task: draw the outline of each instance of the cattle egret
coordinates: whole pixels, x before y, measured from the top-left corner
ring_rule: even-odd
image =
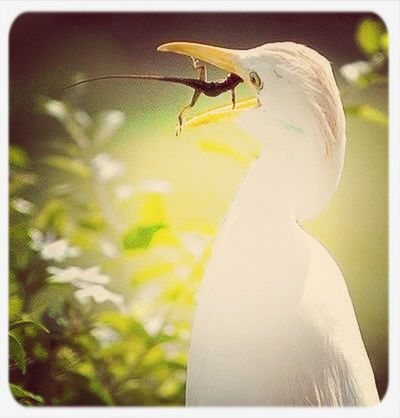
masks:
[[[199,292],[188,362],[186,398],[186,405],[255,406],[363,406],[377,404],[379,400],[371,366],[360,332],[350,297],[341,271],[328,251],[300,227],[298,222],[317,214],[329,201],[339,181],[344,160],[346,139],[343,107],[329,62],[317,52],[303,45],[290,42],[271,43],[249,50],[235,50],[184,42],[163,44],[159,49],[191,56],[238,75],[255,90],[256,98],[237,105],[234,111],[230,105],[187,121],[186,126],[210,122],[237,112],[235,123],[261,143],[261,155],[250,168],[233,201],[222,225]]]

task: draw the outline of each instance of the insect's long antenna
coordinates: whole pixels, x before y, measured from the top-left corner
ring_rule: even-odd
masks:
[[[61,89],[64,90],[86,83],[102,80],[115,79],[128,79],[161,81],[170,82],[181,84],[188,86],[192,88],[198,88],[200,84],[205,84],[202,80],[186,78],[172,77],[159,76],[151,75],[131,75],[109,75],[99,76],[87,79],[81,80],[75,83],[66,86]]]

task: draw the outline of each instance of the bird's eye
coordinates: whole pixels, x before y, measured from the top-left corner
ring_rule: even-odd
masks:
[[[251,83],[259,90],[260,90],[263,88],[263,84],[260,78],[256,72],[250,72],[249,77]]]

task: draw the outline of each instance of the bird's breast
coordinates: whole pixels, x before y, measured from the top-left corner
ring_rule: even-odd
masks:
[[[308,268],[308,250],[303,238],[303,232],[295,222],[272,222],[271,225],[265,224],[258,224],[237,214],[229,214],[221,229],[198,296],[199,309],[211,310],[222,319],[236,317],[239,322],[257,322],[259,317],[263,317],[264,326],[271,315],[290,316],[295,310],[300,301]]]

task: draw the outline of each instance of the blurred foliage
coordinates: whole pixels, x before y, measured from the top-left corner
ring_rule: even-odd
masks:
[[[345,101],[350,93],[354,93],[354,89],[362,90],[376,84],[382,83],[387,84],[388,80],[388,62],[389,40],[387,31],[382,22],[371,18],[365,18],[359,25],[356,31],[355,40],[366,59],[343,65],[340,69],[340,73],[345,80],[346,84],[342,90],[342,97]],[[359,117],[382,125],[387,126],[388,122],[387,112],[365,104],[353,104],[345,106],[345,110],[347,115]]]
[[[168,224],[164,200],[171,187],[165,180],[149,179],[134,187],[118,184],[125,165],[103,151],[102,147],[123,123],[123,115],[116,111],[103,112],[94,118],[64,102],[41,98],[39,110],[61,121],[68,136],[55,147],[57,153],[48,154],[35,165],[23,149],[15,146],[10,147],[10,328],[9,336],[11,389],[14,396],[24,404],[81,405],[177,405],[183,404],[186,360],[194,295],[203,271],[203,264],[209,253],[212,235],[207,225],[198,224],[177,231]],[[138,202],[137,216],[132,216],[125,226],[117,213],[121,201],[129,199]],[[112,288],[111,276],[134,288],[134,295],[128,300]],[[55,184],[44,191],[41,186],[44,167],[49,167],[48,176],[54,176]],[[90,263],[96,257],[105,260],[101,267]],[[62,173],[63,183],[57,184],[57,172]],[[87,194],[80,193],[85,187]]]
[[[9,363],[10,389],[15,398],[25,405],[182,405],[184,401],[185,371],[195,295],[211,250],[215,228],[206,222],[198,221],[183,228],[174,227],[169,221],[165,200],[173,187],[165,179],[148,179],[136,185],[123,184],[120,179],[127,166],[107,153],[107,144],[124,122],[124,115],[117,110],[103,111],[93,116],[67,102],[42,97],[39,101],[39,111],[57,120],[65,129],[64,139],[54,138],[45,157],[34,162],[21,147],[11,145],[9,153],[10,173],[10,213],[9,236],[10,243],[9,304]],[[347,64],[340,69],[344,83],[342,87],[347,115],[386,126],[387,114],[364,103],[346,103],[349,92],[365,89],[376,83],[387,83],[388,35],[380,22],[368,18],[361,22],[356,34],[356,40],[366,60]],[[207,140],[199,143],[200,149],[231,158],[238,164],[248,164],[253,156],[243,155],[230,146]],[[128,220],[120,214],[129,207]]]

